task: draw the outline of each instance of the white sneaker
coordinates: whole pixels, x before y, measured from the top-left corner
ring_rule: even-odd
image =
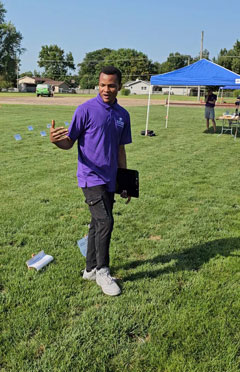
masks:
[[[96,283],[101,287],[103,292],[108,295],[112,296],[116,296],[120,294],[121,292],[121,290],[113,278],[111,277],[109,268],[108,267],[104,267],[99,270],[96,271]]]
[[[83,279],[88,280],[95,281],[96,279],[96,268],[95,268],[89,272],[86,271],[86,269],[84,269],[83,274]]]

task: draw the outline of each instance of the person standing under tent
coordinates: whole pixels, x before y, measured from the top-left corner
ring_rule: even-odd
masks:
[[[110,276],[109,261],[109,248],[114,221],[112,212],[114,200],[114,195],[116,182],[117,168],[126,168],[126,158],[125,145],[132,142],[129,113],[117,103],[116,97],[121,87],[121,71],[112,66],[105,66],[99,74],[99,95],[78,106],[73,116],[69,129],[62,127],[50,128],[50,141],[60,148],[67,150],[71,148],[77,139],[78,143],[78,169],[77,173],[78,183],[83,192],[91,214],[91,222],[89,228],[86,267],[83,273],[83,279],[96,281],[104,293],[111,296],[119,295],[121,290],[115,280]],[[120,196],[127,199],[126,205],[131,199],[124,190]]]
[[[215,117],[215,113],[214,109],[217,98],[218,97],[214,94],[212,89],[210,88],[209,88],[206,96],[205,97],[205,112],[206,126],[208,131],[209,129],[209,121],[211,118],[212,122],[214,131],[215,134],[216,132],[216,126]]]
[[[239,116],[239,111],[240,99],[240,95],[239,97],[238,95],[237,100],[235,103],[235,107],[236,107],[235,111],[235,115],[238,116]]]

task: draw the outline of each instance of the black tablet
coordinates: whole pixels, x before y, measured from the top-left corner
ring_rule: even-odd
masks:
[[[127,190],[128,197],[129,196],[139,198],[139,174],[137,170],[126,169],[122,168],[118,168],[117,174],[116,185],[116,193],[121,194],[123,190]]]

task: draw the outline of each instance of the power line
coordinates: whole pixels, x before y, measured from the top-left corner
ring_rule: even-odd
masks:
[[[217,57],[220,58],[240,58],[240,56],[226,56],[222,55],[224,56],[221,55]]]
[[[149,57],[131,57],[129,58],[115,59],[107,60],[107,62],[111,62],[128,61],[137,60],[142,61],[140,60],[144,61],[148,60],[149,62],[152,61],[147,58]],[[78,64],[85,63],[97,63],[106,62],[105,59],[101,59],[103,60],[93,60],[83,61]],[[66,61],[59,60],[55,59],[53,60],[43,59],[44,64],[46,62],[52,63],[50,62],[56,62],[64,64],[66,64]],[[37,61],[38,64],[41,61]]]

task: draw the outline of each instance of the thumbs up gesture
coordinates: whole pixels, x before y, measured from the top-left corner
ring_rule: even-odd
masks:
[[[68,139],[68,129],[67,129],[64,127],[59,127],[55,128],[55,120],[52,120],[52,125],[50,129],[50,140],[52,143],[56,143],[66,139],[67,137]]]

